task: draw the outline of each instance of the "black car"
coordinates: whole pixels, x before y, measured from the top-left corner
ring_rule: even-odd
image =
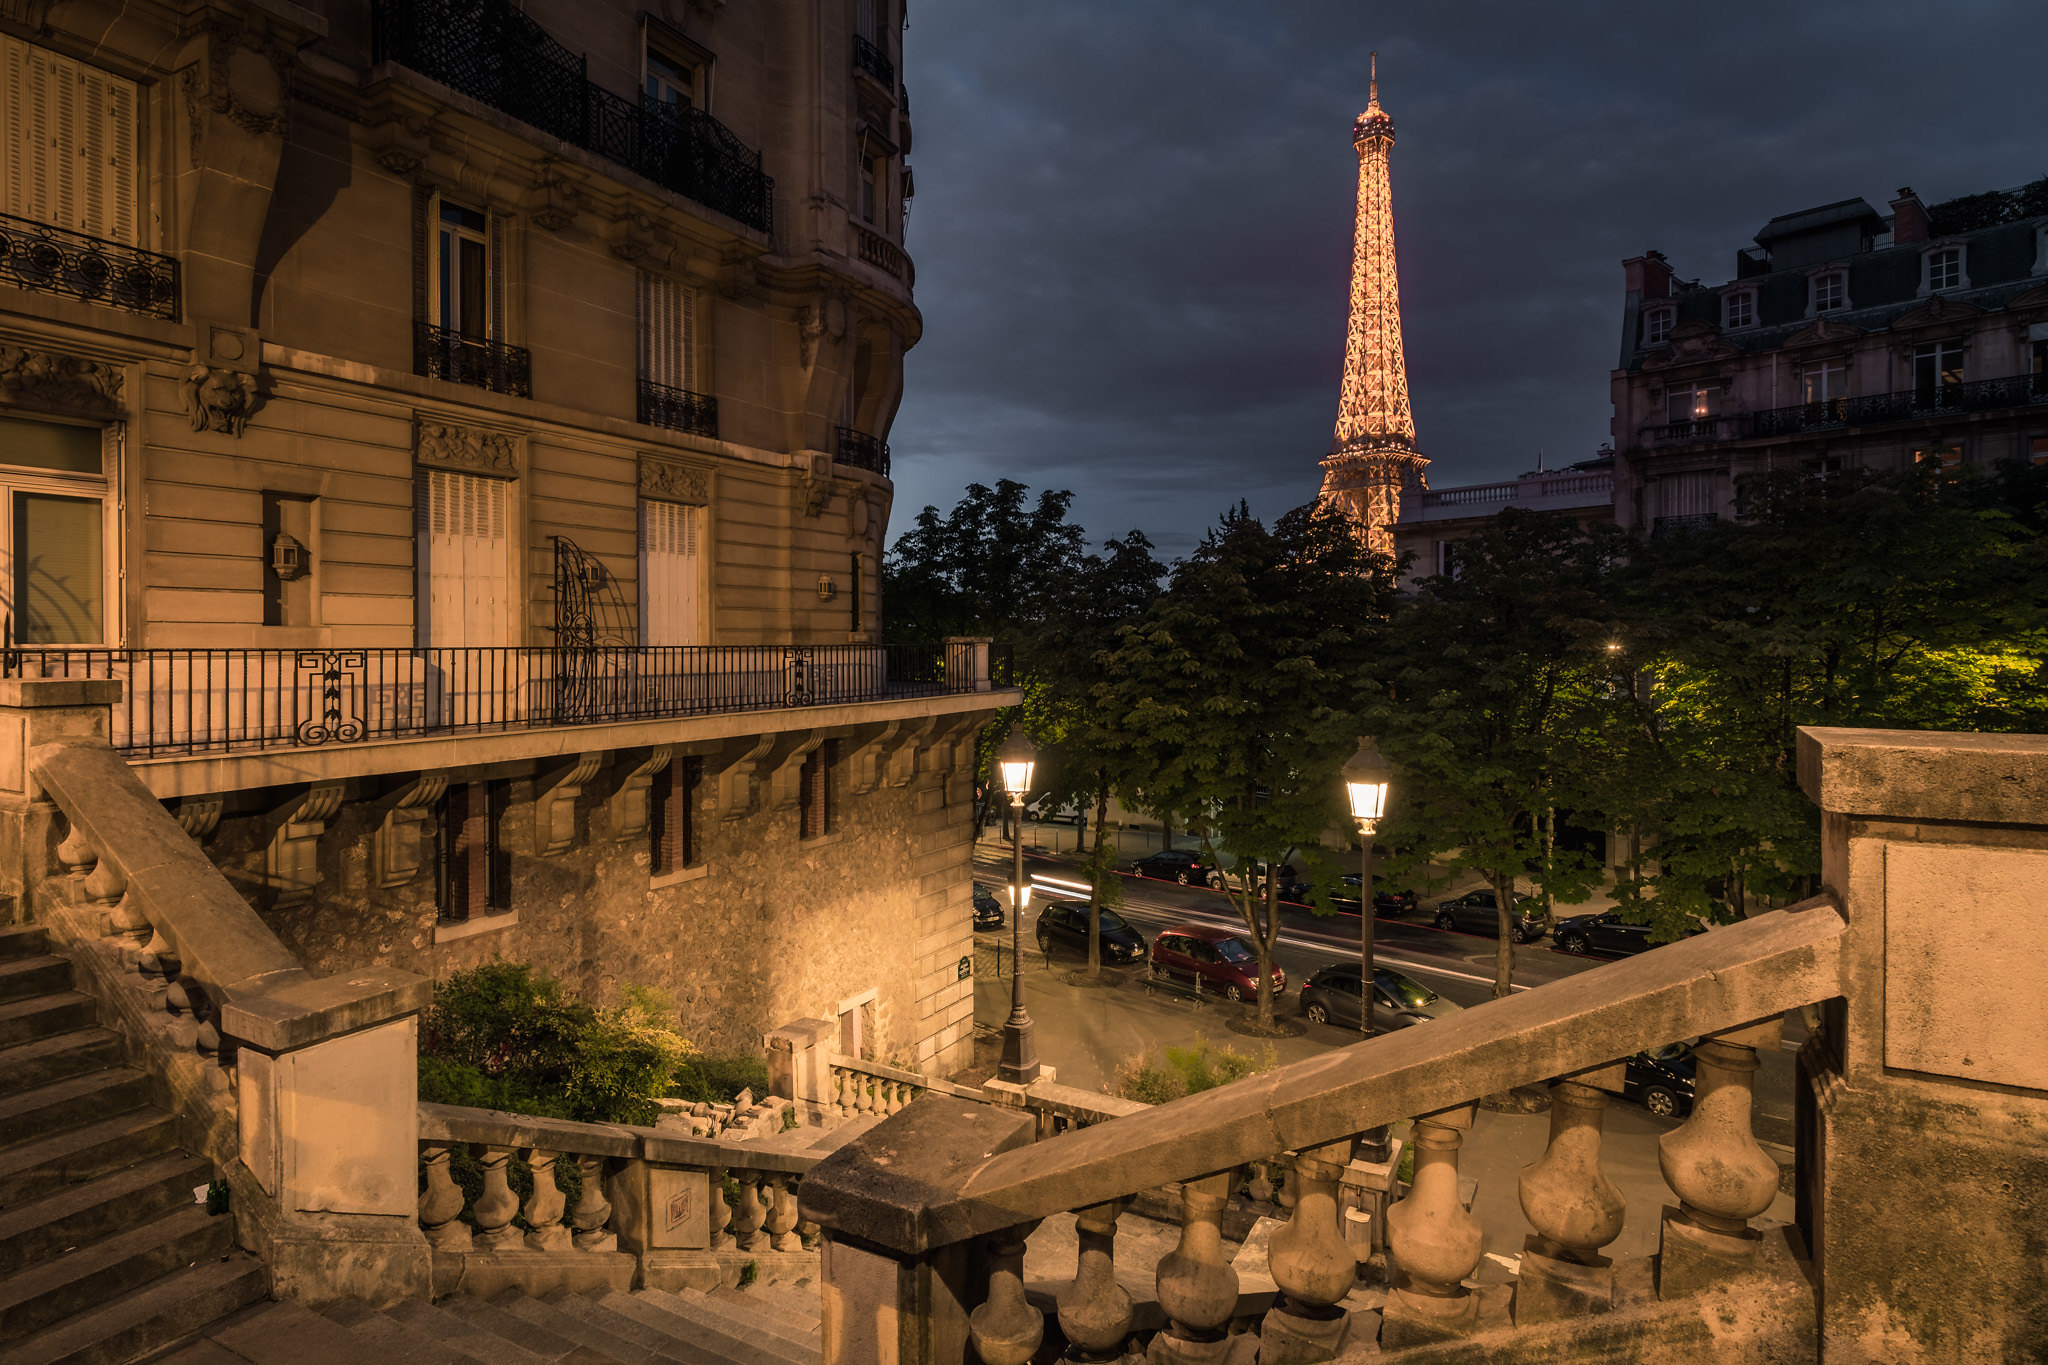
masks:
[[[1435,927],[1441,930],[1463,932],[1498,938],[1498,905],[1495,893],[1492,889],[1481,889],[1439,902],[1434,920]],[[1516,895],[1510,915],[1511,937],[1516,943],[1529,943],[1541,938],[1544,932],[1544,921],[1534,896]]]
[[[1674,1043],[1633,1055],[1627,1060],[1624,1070],[1623,1097],[1640,1103],[1653,1114],[1663,1117],[1684,1117],[1691,1112],[1694,1096],[1695,1061],[1690,1046],[1684,1043]]]
[[[1182,850],[1165,850],[1135,861],[1133,871],[1138,875],[1149,878],[1172,881],[1185,885],[1208,886],[1210,869],[1197,854]]]
[[[1002,929],[1006,922],[1002,900],[985,885],[977,881],[973,883],[973,926],[976,931]]]
[[[1414,891],[1389,891],[1379,879],[1375,878],[1375,918],[1398,918],[1412,912],[1418,902]],[[1341,912],[1353,914],[1358,913],[1361,873],[1348,873],[1330,891],[1330,899],[1334,908]],[[1303,904],[1310,903],[1312,883],[1306,880],[1297,880],[1282,886],[1282,899]]]
[[[1411,1026],[1461,1011],[1462,1007],[1444,998],[1412,978],[1389,969],[1375,967],[1374,1033]],[[1339,963],[1318,970],[1301,989],[1301,1013],[1313,1022],[1357,1028],[1359,1021],[1361,966],[1357,963]]]
[[[1572,918],[1559,924],[1555,938],[1556,946],[1562,951],[1579,954],[1634,955],[1652,947],[1650,926],[1625,923],[1617,910],[1599,914]],[[1689,925],[1682,936],[1690,937],[1707,931],[1696,925]]]
[[[1036,938],[1041,951],[1049,957],[1055,948],[1086,957],[1089,907],[1086,901],[1056,901],[1047,902],[1037,917]],[[1144,938],[1112,910],[1103,907],[1099,910],[1101,959],[1106,964],[1126,964],[1141,961],[1148,956],[1148,946]]]

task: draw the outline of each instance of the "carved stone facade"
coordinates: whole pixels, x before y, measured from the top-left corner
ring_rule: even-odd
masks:
[[[508,432],[432,421],[422,418],[416,422],[415,458],[420,465],[516,478],[520,472],[520,437]]]
[[[57,352],[0,344],[0,403],[51,412],[68,412],[86,416],[118,416],[124,408],[122,366]]]
[[[677,463],[643,452],[639,462],[639,486],[642,497],[699,505],[711,503],[711,470]]]

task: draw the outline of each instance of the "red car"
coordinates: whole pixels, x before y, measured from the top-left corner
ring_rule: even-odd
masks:
[[[1229,930],[1184,924],[1160,932],[1153,943],[1148,973],[1155,980],[1191,982],[1198,994],[1214,991],[1235,1002],[1256,998],[1258,957],[1251,944]],[[1276,998],[1285,993],[1285,973],[1276,963],[1272,969],[1272,994]]]

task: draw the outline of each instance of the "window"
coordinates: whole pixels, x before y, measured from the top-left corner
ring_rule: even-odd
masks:
[[[1728,329],[1745,328],[1755,324],[1755,293],[1745,290],[1727,296],[1725,300],[1724,324]]]
[[[110,536],[103,428],[0,418],[0,498],[6,501],[0,518],[0,576],[13,642],[28,645],[103,644],[108,642],[109,563],[106,551]]]
[[[1822,361],[1805,364],[1801,369],[1802,402],[1812,404],[1834,401],[1846,397],[1846,363],[1841,361]]]
[[[879,205],[883,200],[883,187],[886,182],[886,162],[880,157],[863,156],[861,163],[859,195],[859,213],[862,220],[870,225],[875,223]]]
[[[1812,283],[1813,313],[1843,309],[1846,305],[1846,276],[1838,271],[1815,276]]]
[[[1694,385],[1667,390],[1667,418],[1673,424],[1709,420],[1718,416],[1719,387],[1714,386]]]
[[[1922,405],[1933,405],[1953,401],[1953,391],[1963,383],[1963,351],[1958,341],[1941,341],[1916,346],[1913,359],[1913,370],[1915,401]]]
[[[704,644],[700,541],[699,524],[705,509],[692,505],[647,499],[641,501],[641,623],[643,644],[654,647]]]
[[[1960,287],[1963,283],[1961,248],[1951,247],[1929,252],[1925,258],[1926,282],[1926,292],[1932,292]]]
[[[418,642],[422,647],[503,645],[508,642],[510,626],[509,526],[508,509],[510,485],[507,481],[421,467],[416,474],[416,595]]]
[[[1647,314],[1645,324],[1645,344],[1659,344],[1668,340],[1674,319],[1674,311],[1668,308],[1656,308]]]
[[[649,833],[651,849],[651,872],[655,877],[672,875],[700,862],[695,840],[694,806],[702,775],[703,759],[695,757],[676,757],[657,775],[649,790]]]
[[[799,795],[800,837],[806,840],[820,838],[832,831],[830,777],[836,758],[837,740],[826,740],[806,757],[801,770]]]
[[[676,390],[696,391],[698,387],[695,358],[697,292],[669,279],[643,272],[638,276],[639,356],[641,377]]]
[[[1714,471],[1699,471],[1666,476],[1659,485],[1660,516],[1667,518],[1703,518],[1715,514],[1718,509],[1719,474]],[[1492,905],[1493,892],[1485,892],[1488,906]]]
[[[501,781],[450,784],[440,804],[437,875],[437,906],[441,920],[457,923],[510,910],[509,863],[499,845],[499,823],[504,813],[508,784]]]
[[[2032,341],[2031,348],[2031,373],[2034,380],[2034,389],[2037,394],[2048,388],[2048,338]]]
[[[1962,448],[1953,444],[1919,448],[1914,450],[1913,455],[1916,463],[1937,465],[1944,470],[1956,469],[1962,463]]]
[[[138,91],[132,82],[5,35],[0,37],[0,125],[18,131],[8,139],[0,169],[0,211],[127,245],[142,245],[137,144]]]
[[[644,80],[644,91],[648,104],[671,108],[696,106],[696,70],[660,50],[649,48],[646,53],[646,74]]]
[[[481,340],[489,335],[491,293],[488,221],[483,212],[444,202],[440,205],[435,262],[433,317],[439,327],[468,339]]]
[[[1823,456],[1807,461],[1804,467],[1807,476],[1814,481],[1823,483],[1836,474],[1840,473],[1844,466],[1842,456]]]
[[[2031,443],[2031,461],[2035,466],[2048,465],[2048,436],[2033,437]]]
[[[879,47],[881,43],[887,8],[887,0],[856,0],[856,10],[855,29],[857,36]]]

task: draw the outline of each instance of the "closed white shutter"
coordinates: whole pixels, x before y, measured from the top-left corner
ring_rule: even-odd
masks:
[[[641,507],[642,584],[642,641],[649,646],[702,644],[700,521],[703,510],[695,506],[643,499]]]
[[[508,485],[505,481],[437,470],[422,470],[419,496],[417,593],[422,616],[420,639],[428,647],[501,645],[507,641],[510,597],[508,577]]]
[[[1665,477],[1660,484],[1660,515],[1668,517],[1699,516],[1717,513],[1719,475],[1712,471],[1679,474]]]
[[[670,280],[643,272],[639,275],[640,371],[644,378],[669,387],[693,391],[697,388],[694,362],[695,344],[695,291]]]
[[[5,163],[4,212],[124,244],[140,244],[137,137],[138,92],[133,82],[0,34],[0,54],[4,54],[4,79],[0,79],[0,125],[10,130]]]

